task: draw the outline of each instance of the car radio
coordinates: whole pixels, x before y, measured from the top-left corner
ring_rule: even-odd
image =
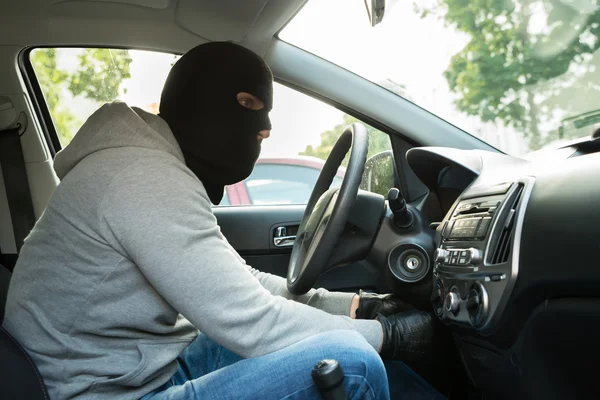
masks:
[[[444,322],[470,326],[484,332],[491,329],[491,321],[499,314],[515,280],[518,267],[513,258],[514,244],[520,237],[520,230],[517,226],[517,220],[522,220],[526,202],[531,191],[533,179],[523,178],[516,182],[505,184],[501,190],[496,187],[492,190],[477,190],[476,194],[460,199],[445,221],[438,229],[439,235],[436,240],[438,244],[434,257],[434,284],[431,300],[435,312]]]
[[[485,238],[490,226],[493,215],[500,203],[499,201],[468,202],[459,203],[449,221],[446,225],[442,235],[446,240],[482,240]]]
[[[466,266],[478,264],[482,261],[483,243],[487,236],[490,229],[493,217],[502,201],[504,196],[494,196],[494,200],[465,201],[461,202],[457,205],[450,218],[445,224],[441,234],[442,240],[442,244],[436,251],[434,258],[435,262],[443,266]],[[469,246],[460,246],[464,243],[471,245]]]

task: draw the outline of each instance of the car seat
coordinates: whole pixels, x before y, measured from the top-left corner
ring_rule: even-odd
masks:
[[[0,326],[0,397],[7,400],[20,399],[36,400],[40,399],[44,400],[49,399],[45,385],[39,372],[32,360],[22,347],[4,328]],[[11,272],[0,264],[0,325],[3,320],[7,294],[11,276]]]

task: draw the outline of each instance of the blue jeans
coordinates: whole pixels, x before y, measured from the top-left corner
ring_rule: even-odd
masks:
[[[141,400],[231,399],[321,399],[320,395],[311,378],[311,370],[316,363],[324,358],[336,359],[340,364],[345,374],[344,385],[349,399],[389,399],[390,395],[385,367],[377,352],[370,346],[360,334],[350,331],[331,331],[308,338],[279,351],[256,358],[244,359],[214,342],[202,334],[186,348],[178,358],[179,369],[167,383],[145,396]],[[438,394],[421,378],[401,363],[394,363],[395,369],[403,375],[393,378],[401,381],[401,389],[405,398],[420,398],[435,399]]]

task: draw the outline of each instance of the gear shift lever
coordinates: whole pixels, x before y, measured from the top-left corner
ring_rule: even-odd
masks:
[[[316,364],[313,368],[311,375],[315,383],[325,400],[347,400],[347,395],[343,384],[344,378],[344,374],[340,365],[336,360],[328,359],[324,359]]]

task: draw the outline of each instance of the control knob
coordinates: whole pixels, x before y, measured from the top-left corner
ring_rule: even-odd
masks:
[[[449,255],[450,254],[449,251],[441,248],[437,248],[434,255],[435,262],[440,263],[444,263],[446,259]]]
[[[488,302],[488,295],[484,286],[480,283],[474,283],[471,287],[466,302],[466,308],[472,325],[478,327],[483,325],[487,316]]]
[[[469,262],[472,264],[478,264],[482,262],[482,258],[481,251],[475,248],[470,248],[469,250],[468,248]]]
[[[443,312],[444,291],[442,282],[439,280],[437,280],[434,285],[433,290],[431,296],[431,300],[434,310],[437,315],[441,315]]]
[[[457,314],[460,308],[460,298],[456,292],[452,291],[446,295],[445,303],[444,305],[447,312],[451,312],[455,315]]]

